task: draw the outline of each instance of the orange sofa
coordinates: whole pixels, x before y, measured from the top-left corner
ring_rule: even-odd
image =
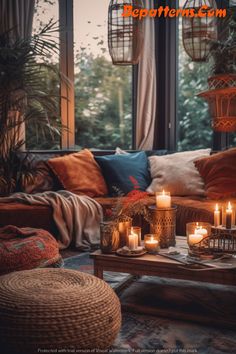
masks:
[[[0,203],[0,227],[7,225],[14,225],[20,227],[27,227],[42,228],[50,232],[56,237],[57,235],[57,229],[52,216],[52,209],[48,206],[35,206],[25,205],[18,203],[14,203],[8,204]],[[213,213],[215,202],[206,199],[193,197],[173,197],[172,200],[173,204],[178,206],[177,207],[176,233],[179,235],[185,235],[186,223],[193,221],[203,221],[213,223]],[[105,208],[115,204],[115,198],[94,198]],[[148,231],[144,220],[136,220],[136,223],[142,224],[146,231]],[[150,205],[155,203],[155,197],[149,197],[149,203]]]
[[[56,237],[57,235],[57,229],[53,220],[51,207],[45,206],[33,206],[16,203],[6,204],[0,203],[0,227],[7,225],[14,225],[20,227],[30,226],[28,227],[42,228],[50,232]],[[211,200],[201,197],[192,196],[180,197],[174,196],[172,199],[172,203],[177,206],[177,216],[176,233],[179,235],[185,235],[186,223],[193,221],[203,221],[213,223],[213,212],[216,201]],[[43,160],[60,155],[68,154],[68,151],[62,151],[60,152],[47,152],[46,154],[34,152],[35,160],[37,161],[43,158]],[[115,204],[116,198],[94,198],[105,208]],[[135,223],[142,224],[146,232],[148,229],[147,223],[139,218]],[[95,152],[94,155],[105,155],[114,153],[114,151],[107,151],[103,152]],[[148,203],[150,204],[155,204],[155,197],[150,195]],[[162,155],[167,153],[167,151],[160,150],[154,154]],[[56,188],[59,188],[58,181],[55,181]],[[148,156],[154,152],[147,152]],[[70,153],[74,151],[69,151]]]

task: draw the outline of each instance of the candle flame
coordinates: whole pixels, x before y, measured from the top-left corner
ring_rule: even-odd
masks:
[[[232,206],[230,200],[228,203],[228,210],[232,211],[230,210],[232,210]]]
[[[198,227],[199,226],[199,222],[196,222],[196,226]]]
[[[154,239],[152,235],[150,241],[153,241]]]
[[[215,211],[219,211],[219,207],[218,204],[216,204],[215,209]]]
[[[163,188],[162,195],[165,195],[165,192]]]

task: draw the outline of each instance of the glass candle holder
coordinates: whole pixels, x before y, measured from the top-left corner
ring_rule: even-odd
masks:
[[[157,234],[146,234],[144,237],[144,246],[147,252],[150,253],[154,254],[158,252],[160,249],[159,242],[159,238]]]
[[[129,231],[132,225],[132,220],[131,218],[129,219],[124,221],[120,221],[118,224],[118,228],[120,237],[120,247],[128,246],[128,242],[129,242],[128,238],[129,234]]]
[[[138,246],[141,246],[141,227],[137,226],[132,226],[129,230],[129,234],[136,234],[138,237]]]
[[[116,223],[109,221],[105,222],[105,221],[100,223],[100,246],[102,253],[111,253],[116,251],[119,247],[119,242],[120,240],[119,235],[118,226]]]
[[[189,247],[198,245],[203,239],[211,235],[211,224],[204,222],[190,222],[192,223],[187,223],[186,228],[187,241],[189,246]]]
[[[156,192],[156,207],[159,209],[166,209],[171,208],[171,199],[170,192],[167,192],[163,190],[162,192]]]

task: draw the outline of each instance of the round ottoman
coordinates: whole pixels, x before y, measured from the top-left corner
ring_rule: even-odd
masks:
[[[25,354],[42,353],[44,348],[48,350],[43,352],[59,352],[59,349],[73,349],[75,353],[77,349],[108,349],[114,341],[120,329],[121,319],[120,302],[113,290],[103,281],[91,275],[72,270],[48,268],[50,269],[39,269],[16,272],[0,277],[0,348],[6,348],[4,353],[17,354]]]
[[[48,266],[61,266],[62,260],[59,251],[58,243],[52,235],[47,231],[42,229],[28,228],[19,228],[15,226],[9,225],[2,228],[0,228],[0,275],[9,273],[13,271],[47,267]]]

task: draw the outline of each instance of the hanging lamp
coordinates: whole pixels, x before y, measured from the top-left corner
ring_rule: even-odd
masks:
[[[109,5],[108,14],[108,43],[109,51],[112,61],[114,65],[133,65],[138,63],[143,49],[144,33],[143,26],[143,22],[144,21],[132,16],[126,17],[122,17],[122,13],[124,12],[124,5],[132,6],[132,10],[139,10],[144,8],[142,0],[111,0]]]
[[[215,16],[208,17],[207,12],[211,11],[216,9],[217,7],[215,0],[187,0],[182,10],[190,11],[188,10],[194,10],[195,14],[204,6],[207,6],[207,9],[201,10],[207,15],[203,17],[198,17],[182,16],[182,31],[183,45],[186,52],[193,61],[198,62],[202,62],[206,61],[210,51],[212,41],[217,39],[217,25]]]

